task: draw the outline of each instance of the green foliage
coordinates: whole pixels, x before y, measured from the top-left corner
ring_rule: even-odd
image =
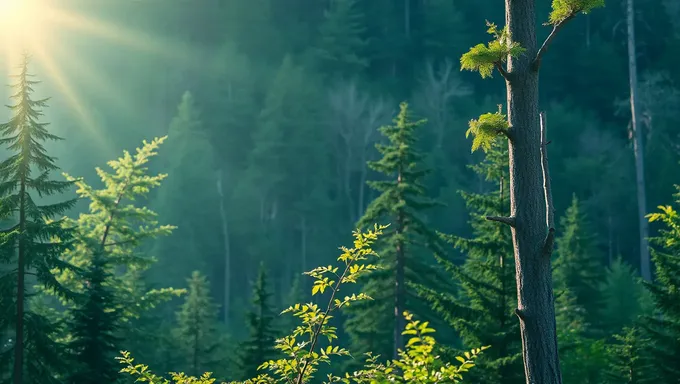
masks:
[[[501,65],[506,62],[508,57],[517,57],[525,52],[525,48],[521,47],[518,42],[513,42],[507,27],[505,27],[501,30],[493,23],[487,22],[488,29],[487,32],[495,38],[486,45],[480,44],[473,47],[466,53],[462,55],[460,60],[461,66],[461,70],[478,71],[482,78],[492,77],[494,68]]]
[[[329,9],[324,11],[324,20],[319,29],[319,39],[318,46],[314,51],[320,63],[326,71],[337,75],[354,76],[368,67],[369,63],[366,50],[368,42],[364,36],[366,32],[364,16],[359,8],[357,0],[335,0],[330,2]]]
[[[186,371],[192,375],[197,375],[207,370],[213,372],[220,364],[217,349],[223,345],[222,339],[217,328],[217,315],[218,309],[212,300],[208,281],[199,271],[194,271],[188,281],[188,292],[182,305],[177,313],[177,328],[175,332],[175,338],[177,349],[183,358],[181,366],[186,367]]]
[[[241,353],[240,360],[240,367],[243,379],[254,377],[257,375],[258,367],[264,362],[273,359],[277,353],[274,347],[276,337],[276,333],[273,327],[275,319],[274,313],[270,302],[272,294],[268,291],[268,279],[264,264],[261,263],[257,279],[254,286],[252,298],[252,308],[247,314],[247,321],[250,333],[247,341],[241,344],[240,349]]]
[[[604,0],[552,0],[552,10],[549,16],[549,23],[553,25],[557,25],[566,21],[579,13],[587,14],[595,8],[604,7],[605,3]]]
[[[490,149],[492,144],[498,136],[503,135],[509,130],[509,124],[505,115],[501,111],[502,106],[499,105],[499,111],[494,113],[488,113],[481,115],[478,120],[471,120],[469,123],[469,128],[466,132],[466,139],[471,134],[473,135],[472,152],[476,151],[477,149],[481,148],[487,153]]]
[[[625,262],[620,258],[617,258],[607,270],[600,288],[602,300],[602,305],[599,312],[601,317],[601,323],[608,332],[615,333],[619,333],[624,327],[632,326],[635,320],[644,313],[645,309],[643,304],[647,297],[644,287],[639,281],[635,272],[629,264]]]
[[[444,269],[450,273],[457,287],[449,290],[436,290],[418,287],[419,293],[433,308],[459,335],[464,346],[493,345],[493,349],[481,357],[476,364],[480,367],[468,377],[475,382],[506,384],[525,382],[521,358],[521,341],[519,325],[514,314],[516,298],[514,255],[510,228],[487,220],[486,216],[501,216],[507,214],[509,198],[507,193],[508,183],[508,157],[507,144],[494,144],[483,161],[472,167],[479,176],[486,179],[494,189],[486,193],[461,193],[471,216],[470,224],[473,230],[474,239],[451,236],[446,236],[449,241],[467,257],[462,267],[447,260],[438,260]]]
[[[74,267],[60,259],[59,255],[71,247],[73,230],[60,219],[52,220],[72,208],[76,199],[41,205],[41,200],[65,192],[73,185],[72,181],[50,181],[50,173],[58,169],[52,156],[47,154],[44,142],[62,140],[47,130],[48,123],[39,122],[43,114],[42,109],[47,106],[47,99],[33,99],[34,86],[41,82],[30,79],[28,55],[24,55],[17,74],[11,77],[16,80],[11,87],[14,93],[10,97],[14,104],[8,106],[12,115],[8,122],[0,124],[0,144],[5,145],[10,153],[9,157],[0,163],[0,198],[3,206],[1,212],[9,227],[0,230],[4,241],[0,246],[0,296],[13,299],[0,303],[3,314],[0,318],[0,331],[15,331],[13,348],[0,350],[0,371],[11,372],[10,364],[13,360],[13,349],[22,352],[19,364],[14,367],[23,370],[23,382],[28,383],[51,383],[63,368],[59,361],[63,359],[64,347],[52,338],[59,326],[27,304],[34,294],[29,288],[29,282],[51,292],[65,300],[73,300],[74,293],[59,282],[55,276],[58,271],[72,271]],[[0,380],[7,378],[2,374]]]
[[[313,278],[316,295],[328,291],[330,297],[325,310],[313,303],[294,305],[284,311],[299,319],[300,324],[291,334],[275,341],[276,347],[284,357],[263,363],[259,369],[271,372],[242,382],[246,384],[258,384],[287,382],[296,384],[309,383],[321,363],[330,364],[332,357],[349,356],[349,351],[334,344],[337,329],[329,324],[334,312],[362,300],[371,300],[368,295],[361,293],[341,298],[338,294],[342,286],[355,283],[361,277],[379,268],[371,259],[378,257],[371,247],[388,226],[375,226],[373,230],[354,233],[354,244],[352,248],[341,247],[342,253],[338,258],[339,266],[319,267],[305,274]],[[419,383],[460,382],[464,373],[474,366],[473,360],[488,347],[478,348],[457,357],[459,365],[441,362],[434,353],[436,345],[434,338],[430,334],[434,332],[428,323],[415,320],[409,313],[404,313],[408,323],[403,333],[410,336],[405,349],[399,353],[399,359],[383,364],[376,363],[377,358],[369,354],[366,369],[342,376],[329,375],[326,382],[361,383],[389,382],[404,383]],[[118,358],[125,367],[120,371],[136,377],[136,381],[154,384],[211,384],[216,381],[209,372],[199,378],[173,373],[170,380],[154,375],[144,364],[134,364],[134,360],[128,352],[122,352],[122,357]],[[319,341],[322,337],[325,342],[323,346]]]
[[[607,374],[607,382],[613,384],[642,384],[655,382],[653,375],[649,374],[652,367],[649,363],[648,358],[649,340],[644,337],[640,329],[625,327],[620,334],[614,335],[615,343],[607,347],[607,351],[609,355],[610,362]]]

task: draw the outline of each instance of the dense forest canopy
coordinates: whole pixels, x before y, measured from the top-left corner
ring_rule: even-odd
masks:
[[[34,0],[23,3],[0,0],[0,64],[7,88],[1,95],[9,107],[0,116],[0,294],[0,382],[26,383],[127,383],[115,358],[123,349],[156,372],[212,373],[219,380],[247,380],[257,375],[260,364],[281,358],[281,341],[316,336],[299,333],[299,324],[336,335],[338,363],[314,366],[316,381],[337,371],[367,369],[362,353],[375,353],[373,371],[401,381],[416,362],[405,350],[413,334],[423,359],[436,355],[452,379],[488,383],[525,383],[531,318],[517,309],[527,305],[515,265],[521,247],[522,209],[536,208],[518,184],[517,163],[540,167],[538,154],[550,157],[549,173],[539,174],[542,204],[544,180],[549,180],[548,236],[546,288],[556,342],[563,383],[678,383],[680,347],[678,300],[677,207],[680,159],[680,5],[674,0],[505,0]],[[356,263],[371,267],[334,298],[355,297],[358,302],[320,321],[279,315],[299,302],[317,305],[321,315],[338,287],[324,280],[317,266],[346,265],[337,247],[357,241],[355,230],[381,229],[366,245],[380,257]],[[523,61],[541,51],[535,69],[537,116],[517,116]],[[517,160],[522,148],[512,130],[526,120],[548,136],[535,147],[538,162]],[[519,23],[513,8],[530,7],[537,17]],[[393,358],[399,379],[384,372]],[[425,335],[431,327],[437,330],[437,344]]]

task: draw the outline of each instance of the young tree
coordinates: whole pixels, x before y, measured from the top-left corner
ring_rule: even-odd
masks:
[[[600,295],[602,299],[602,304],[601,308],[598,312],[601,317],[601,324],[604,330],[609,334],[621,332],[624,327],[632,326],[638,317],[648,311],[646,301],[648,294],[644,287],[638,280],[637,274],[630,265],[625,262],[619,257],[606,270],[604,278],[600,286]]]
[[[30,192],[37,194],[39,198],[62,193],[72,186],[73,181],[54,181],[49,179],[51,171],[57,170],[55,159],[47,154],[42,142],[62,139],[48,132],[47,123],[38,122],[48,99],[33,100],[34,86],[40,82],[32,80],[29,71],[30,57],[25,53],[17,75],[12,77],[17,80],[12,86],[15,92],[10,98],[16,103],[10,106],[12,116],[9,122],[0,124],[1,144],[5,144],[13,154],[0,164],[0,195],[3,199],[3,211],[13,214],[17,219],[11,227],[1,232],[10,238],[3,245],[2,261],[11,266],[1,279],[14,282],[6,285],[2,296],[17,298],[13,304],[14,320],[2,326],[15,327],[12,377],[15,384],[34,382],[49,382],[52,372],[45,368],[61,360],[54,355],[59,349],[49,336],[51,326],[49,320],[27,307],[29,295],[26,278],[29,274],[35,276],[39,285],[66,298],[72,298],[72,294],[56,280],[53,269],[63,270],[69,266],[58,258],[70,245],[71,229],[63,226],[61,220],[53,221],[46,220],[64,213],[75,205],[75,198],[64,202],[41,205]],[[26,352],[32,355],[26,359]],[[53,372],[59,372],[56,365]],[[47,372],[47,377],[39,376]]]
[[[474,134],[473,149],[489,147],[491,141],[500,136],[507,137],[509,148],[510,186],[511,209],[509,216],[490,218],[511,226],[512,230],[516,268],[518,300],[517,314],[522,334],[524,364],[527,383],[558,384],[562,383],[558,357],[550,257],[554,242],[554,212],[547,159],[545,125],[539,123],[538,82],[541,59],[559,30],[579,13],[586,13],[604,4],[603,0],[554,1],[549,20],[553,30],[540,48],[536,45],[535,14],[535,0],[507,0],[505,8],[506,26],[500,30],[491,23],[489,31],[495,38],[487,45],[479,44],[461,57],[461,69],[480,71],[481,77],[489,77],[496,68],[505,80],[507,92],[507,117],[500,112],[485,114],[470,122],[469,134]]]
[[[276,333],[273,327],[275,318],[275,314],[271,306],[270,300],[272,295],[268,290],[268,282],[266,270],[264,264],[262,263],[259,270],[257,279],[254,286],[252,298],[252,306],[251,311],[247,313],[247,320],[250,332],[248,340],[241,345],[240,367],[242,372],[242,379],[249,379],[257,376],[258,372],[258,367],[263,363],[272,359],[278,354],[274,348],[274,342],[276,339]]]
[[[219,361],[216,357],[216,352],[222,343],[217,328],[217,320],[218,310],[210,295],[209,284],[205,277],[195,270],[188,280],[188,293],[184,303],[177,314],[178,327],[176,331],[176,340],[178,344],[178,350],[183,353],[184,364],[191,375],[198,375],[206,371],[214,372],[214,368],[218,366]]]
[[[606,375],[607,383],[616,384],[643,384],[656,382],[653,376],[649,374],[652,367],[647,359],[647,353],[649,346],[649,340],[644,338],[640,329],[625,327],[620,334],[614,335],[615,343],[609,346],[607,350],[610,361],[608,371]]]
[[[423,210],[439,205],[427,196],[422,180],[428,171],[421,168],[422,156],[416,151],[417,130],[425,121],[412,121],[407,104],[401,102],[399,115],[394,119],[394,124],[381,127],[381,133],[389,140],[389,144],[380,144],[376,146],[383,156],[380,160],[368,163],[370,168],[388,177],[388,181],[369,181],[371,187],[381,193],[368,207],[357,226],[362,227],[374,222],[391,221],[391,228],[387,230],[380,248],[383,259],[381,265],[384,269],[373,276],[363,289],[376,300],[359,304],[350,312],[353,316],[346,322],[346,330],[352,337],[355,352],[391,353],[394,358],[398,358],[398,351],[404,347],[401,333],[404,325],[402,314],[411,305],[407,297],[413,294],[407,287],[407,283],[420,283],[432,287],[434,274],[424,256],[432,252],[444,255],[438,235],[426,225],[421,216]],[[392,342],[382,339],[381,348],[368,349],[370,341],[377,336],[385,336],[389,330],[392,334]],[[385,324],[393,324],[389,328]]]
[[[450,272],[458,283],[458,289],[453,292],[443,292],[419,287],[420,293],[460,336],[465,347],[473,345],[489,345],[494,346],[476,362],[480,369],[470,373],[471,380],[476,382],[505,384],[520,383],[525,380],[521,362],[521,350],[519,326],[515,320],[514,310],[516,303],[514,265],[511,234],[509,228],[496,225],[484,218],[490,215],[503,215],[508,211],[507,188],[507,147],[494,143],[483,162],[472,167],[475,172],[486,179],[496,190],[488,193],[461,193],[470,212],[474,239],[451,237],[450,242],[467,256],[463,265],[459,266],[443,259],[439,260],[445,269]]]

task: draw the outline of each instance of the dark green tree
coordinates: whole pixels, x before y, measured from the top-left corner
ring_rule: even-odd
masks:
[[[514,311],[516,307],[516,300],[513,251],[510,229],[488,221],[485,217],[505,215],[509,209],[507,190],[507,148],[505,144],[494,144],[481,163],[472,167],[475,172],[485,179],[493,189],[485,193],[461,193],[470,212],[474,239],[449,236],[449,241],[467,257],[462,267],[450,261],[439,258],[440,263],[452,276],[458,287],[450,292],[433,290],[419,287],[420,293],[460,336],[465,349],[472,345],[490,345],[494,346],[475,363],[480,367],[469,375],[472,381],[483,383],[521,383],[525,380],[521,360],[521,342],[519,328]]]
[[[0,144],[4,144],[12,154],[0,164],[0,195],[5,206],[2,210],[15,216],[11,227],[1,232],[11,237],[3,245],[2,264],[9,264],[9,268],[3,270],[2,280],[12,282],[3,284],[3,296],[16,298],[12,305],[14,314],[13,321],[3,316],[0,320],[0,329],[14,328],[12,380],[15,384],[38,383],[49,383],[63,368],[58,354],[64,350],[49,337],[55,328],[47,318],[33,311],[27,306],[28,300],[33,294],[26,279],[29,274],[36,277],[38,285],[55,292],[65,298],[72,298],[72,293],[58,282],[53,270],[63,270],[70,267],[59,259],[59,255],[70,246],[71,230],[63,226],[61,220],[52,221],[48,219],[61,215],[74,206],[76,200],[41,205],[32,192],[40,198],[66,192],[72,185],[73,181],[54,181],[49,179],[51,172],[57,170],[55,159],[47,154],[43,142],[62,140],[47,130],[48,123],[39,122],[48,99],[35,100],[33,96],[34,88],[39,82],[32,79],[29,69],[30,57],[25,53],[13,86],[14,94],[10,97],[15,103],[9,106],[12,113],[9,122],[0,124]]]
[[[268,280],[266,270],[264,264],[261,264],[253,290],[252,299],[252,308],[247,314],[247,321],[249,329],[249,338],[241,346],[240,366],[242,374],[241,375],[244,380],[256,377],[258,374],[258,367],[264,362],[276,358],[277,352],[274,348],[276,337],[276,332],[274,328],[275,315],[270,302],[272,296],[268,289]]]
[[[591,324],[597,321],[602,303],[600,293],[600,286],[604,277],[604,267],[601,256],[597,250],[596,237],[585,214],[580,208],[579,202],[574,194],[571,205],[560,220],[562,231],[556,242],[556,252],[557,257],[555,262],[554,281],[556,295],[565,290],[570,290],[576,305],[584,311],[584,320]]]
[[[407,284],[420,284],[432,288],[435,274],[428,259],[434,253],[444,255],[444,249],[438,236],[423,220],[423,211],[439,204],[427,196],[422,180],[429,170],[422,169],[422,155],[416,151],[418,128],[424,124],[424,120],[413,122],[406,103],[401,103],[400,111],[393,124],[382,127],[380,131],[388,139],[389,143],[376,145],[383,158],[368,164],[370,168],[385,176],[385,180],[368,182],[371,187],[381,194],[370,203],[364,215],[359,221],[358,226],[363,227],[382,222],[391,223],[378,247],[382,270],[374,274],[364,287],[365,292],[374,299],[349,308],[350,317],[346,323],[346,330],[352,338],[353,354],[370,352],[387,357],[398,357],[398,350],[404,347],[402,333],[404,325],[403,312],[413,307],[415,293]]]
[[[602,306],[599,312],[601,319],[600,324],[607,334],[619,333],[626,327],[632,326],[637,318],[649,311],[648,297],[648,293],[640,282],[635,271],[631,266],[620,258],[617,258],[607,269],[602,283],[600,287],[600,294],[602,298]]]
[[[181,353],[183,362],[182,366],[185,366],[188,374],[198,376],[205,372],[215,372],[220,365],[218,349],[223,343],[217,325],[218,308],[210,296],[209,282],[200,272],[194,271],[188,281],[188,293],[177,315],[177,326],[176,333],[177,350]]]
[[[648,356],[649,340],[645,339],[640,329],[633,327],[625,327],[620,334],[614,335],[615,342],[606,348],[610,359],[609,368],[606,377],[607,383],[616,384],[642,384],[655,382],[653,375],[650,375],[652,366],[649,363]]]
[[[654,364],[648,375],[655,378],[655,382],[666,384],[676,383],[680,373],[680,367],[677,363],[677,356],[680,356],[680,290],[680,255],[680,234],[678,230],[680,226],[680,217],[675,209],[671,206],[660,206],[660,212],[654,213],[648,216],[651,222],[660,221],[665,225],[659,232],[658,236],[650,239],[650,243],[654,246],[652,250],[652,257],[656,270],[656,281],[652,283],[644,282],[649,291],[659,314],[645,317],[644,328],[651,342],[649,351],[653,357]],[[674,196],[676,203],[680,203],[680,186],[676,186],[678,191]]]

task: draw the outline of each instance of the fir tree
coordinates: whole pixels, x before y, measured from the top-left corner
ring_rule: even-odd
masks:
[[[615,343],[609,346],[607,350],[609,356],[610,362],[606,378],[608,383],[615,384],[642,384],[655,382],[653,375],[649,375],[651,367],[647,359],[649,346],[649,340],[645,339],[639,329],[634,327],[633,328],[625,327],[621,333],[614,335]]]
[[[656,378],[655,382],[662,384],[675,384],[680,376],[680,367],[677,363],[677,358],[680,354],[680,300],[680,255],[680,234],[678,230],[680,226],[680,217],[675,209],[671,206],[660,206],[660,212],[649,215],[650,222],[660,221],[665,225],[659,232],[659,236],[650,239],[650,243],[654,245],[652,252],[652,257],[656,270],[656,281],[652,283],[645,282],[658,311],[658,316],[645,316],[644,329],[648,334],[651,342],[649,350],[653,358],[654,364],[649,376]],[[676,186],[677,191],[674,196],[676,203],[680,203],[680,186]]]
[[[595,242],[596,238],[585,214],[580,208],[577,197],[573,196],[572,203],[560,221],[562,230],[561,235],[556,241],[556,257],[554,276],[556,295],[560,295],[562,291],[569,290],[574,297],[575,304],[585,312],[583,320],[591,324],[597,320],[602,303],[600,297],[600,285],[604,277],[603,266]]]
[[[38,122],[48,99],[33,100],[34,86],[38,84],[29,73],[29,56],[24,54],[18,75],[12,77],[17,80],[12,86],[15,92],[10,98],[16,102],[10,106],[12,116],[8,123],[0,124],[1,143],[14,153],[0,164],[0,196],[5,206],[2,211],[14,214],[18,218],[12,227],[2,232],[11,238],[4,245],[3,262],[11,265],[1,278],[6,281],[11,279],[13,283],[5,286],[3,296],[17,298],[13,304],[14,320],[6,324],[0,324],[0,328],[13,327],[15,331],[13,339],[13,382],[17,384],[50,382],[62,366],[58,354],[61,348],[49,337],[54,327],[47,318],[31,310],[27,305],[28,299],[32,294],[28,289],[26,278],[29,272],[37,278],[38,285],[55,292],[65,298],[72,298],[72,294],[58,282],[53,274],[54,269],[65,269],[69,266],[58,258],[69,247],[70,229],[63,226],[61,220],[53,221],[45,220],[62,214],[74,206],[76,199],[41,206],[30,192],[35,192],[40,198],[61,193],[71,187],[72,181],[54,181],[49,179],[51,171],[57,170],[55,159],[47,154],[42,142],[50,140],[55,141],[62,139],[48,132],[47,123]]]
[[[635,272],[631,266],[619,257],[606,270],[605,276],[600,288],[602,300],[602,306],[599,312],[602,327],[609,334],[614,333],[618,333],[625,327],[632,326],[638,316],[644,314],[647,310],[645,303],[648,299],[648,295],[643,286],[639,281]]]
[[[460,336],[465,348],[471,345],[492,345],[493,347],[476,362],[481,368],[470,373],[471,380],[482,383],[524,383],[524,375],[521,359],[521,342],[519,328],[514,311],[516,307],[514,264],[511,234],[509,228],[499,226],[487,220],[486,217],[507,214],[507,145],[494,144],[481,164],[472,167],[475,172],[486,179],[496,190],[485,193],[461,193],[472,216],[471,223],[474,239],[455,237],[448,238],[466,256],[465,263],[460,267],[447,260],[439,259],[444,268],[452,274],[459,287],[454,292],[444,292],[423,288],[419,289],[420,293]]]
[[[382,181],[372,181],[368,184],[381,194],[370,204],[357,226],[362,227],[380,222],[390,222],[391,226],[386,230],[379,248],[382,270],[374,273],[363,289],[373,300],[349,308],[351,316],[346,325],[346,330],[351,337],[354,353],[372,352],[386,357],[398,355],[398,350],[404,347],[401,333],[404,325],[403,312],[414,305],[411,299],[415,293],[406,284],[422,284],[431,287],[435,275],[425,257],[434,252],[443,255],[443,249],[439,238],[422,219],[422,212],[438,204],[427,196],[421,179],[429,172],[421,168],[422,156],[415,150],[417,129],[425,120],[413,122],[406,103],[402,103],[394,124],[382,127],[380,131],[389,140],[389,144],[378,144],[377,148],[384,157],[376,162],[369,162],[369,167],[390,179]]]
[[[261,264],[256,282],[254,288],[252,298],[252,309],[247,315],[247,320],[250,332],[249,339],[241,345],[242,352],[240,364],[243,379],[255,378],[258,374],[258,367],[264,362],[275,358],[277,353],[273,346],[276,339],[276,334],[273,327],[273,323],[275,319],[274,312],[271,307],[270,301],[272,294],[268,291],[267,282],[267,276],[264,264]]]
[[[369,62],[366,56],[366,50],[368,42],[365,36],[366,32],[364,16],[358,6],[356,0],[331,0],[329,8],[324,13],[324,20],[320,27],[319,38],[315,52],[321,66],[325,71],[338,76],[350,77],[355,76],[368,67]]]
[[[186,372],[192,375],[200,375],[205,371],[215,372],[215,368],[219,367],[219,362],[216,357],[218,349],[222,344],[217,327],[218,308],[211,298],[209,284],[205,277],[199,271],[194,271],[188,281],[188,292],[184,302],[177,314],[177,321],[176,338],[178,349],[182,354],[184,362],[183,366],[187,367]]]

